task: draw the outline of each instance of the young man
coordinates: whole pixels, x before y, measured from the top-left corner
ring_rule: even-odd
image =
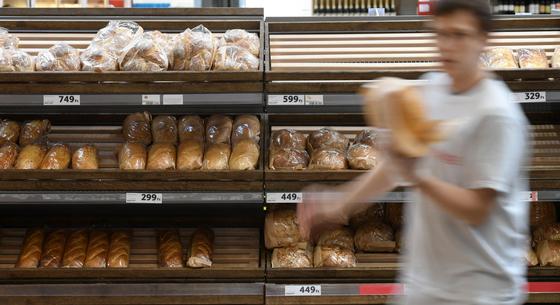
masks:
[[[494,79],[480,67],[479,58],[486,44],[491,25],[490,8],[486,0],[439,0],[436,10],[433,25],[444,73],[429,73],[423,78],[429,81],[422,88],[424,101],[430,119],[454,120],[458,125],[445,141],[432,146],[429,154],[420,160],[405,159],[390,151],[387,158],[374,170],[339,188],[342,200],[320,199],[321,196],[304,195],[304,202],[297,207],[301,233],[310,237],[327,224],[347,222],[349,217],[365,207],[364,202],[394,188],[398,177],[404,178],[414,186],[411,204],[407,208],[405,222],[405,248],[401,278],[405,286],[405,294],[400,303],[415,305],[463,304],[488,305],[514,305],[523,304],[526,267],[524,260],[528,234],[528,204],[522,201],[521,194],[526,188],[524,167],[529,159],[527,121],[519,106],[511,99],[511,93],[503,82]]]

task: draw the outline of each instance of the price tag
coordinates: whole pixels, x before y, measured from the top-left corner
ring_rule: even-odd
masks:
[[[294,192],[288,193],[290,192],[286,193],[267,193],[267,195],[266,199],[267,203],[298,203],[303,201],[303,194],[300,192]]]
[[[514,93],[515,98],[517,102],[522,103],[531,103],[542,102],[546,102],[546,92],[544,91],[535,91],[533,92],[520,92]]]
[[[142,105],[160,105],[161,103],[160,95],[142,95]]]
[[[321,296],[321,285],[286,285],[285,288],[285,296]]]
[[[182,105],[183,103],[183,95],[181,94],[173,94],[171,95],[163,95],[163,105]]]
[[[323,95],[306,95],[305,98],[305,105],[312,106],[320,106],[324,105]]]
[[[303,95],[269,95],[268,98],[268,105],[275,106],[284,106],[301,105],[305,105],[305,96]]]
[[[163,200],[163,197],[161,193],[126,193],[126,203],[143,204],[162,204]]]
[[[80,104],[80,95],[44,95],[43,98],[43,105],[48,106],[79,106]]]
[[[523,192],[523,196],[522,197],[524,201],[535,202],[539,201],[538,200],[538,192],[534,191],[530,192]]]

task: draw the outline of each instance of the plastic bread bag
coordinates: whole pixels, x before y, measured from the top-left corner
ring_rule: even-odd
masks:
[[[212,115],[207,119],[206,126],[206,139],[207,143],[215,144],[220,143],[224,143],[229,144],[231,141],[231,135],[233,127],[233,121],[230,116],[220,115]]]
[[[530,223],[531,227],[537,227],[554,223],[556,220],[556,213],[555,204],[552,202],[530,202]]]
[[[9,32],[6,28],[0,27],[0,48],[10,49],[14,49],[18,48],[19,43],[19,39],[15,36],[9,33]]]
[[[347,227],[340,226],[329,229],[322,232],[317,242],[317,246],[332,247],[337,247],[347,249],[354,251],[354,239],[353,232]]]
[[[285,268],[289,269],[306,268],[313,268],[313,250],[310,245],[302,247],[296,246],[285,247],[281,248],[275,248],[272,253],[271,262],[271,268]]]
[[[172,42],[172,48],[171,48],[173,56],[172,60],[170,62],[170,69],[179,71],[186,70],[190,70],[191,66],[190,64],[193,56],[193,47],[192,43],[193,35],[191,29],[187,29],[179,34],[175,36]]]
[[[171,66],[174,61],[174,35],[161,33],[162,32],[155,30],[157,31],[149,31],[145,32],[145,35],[152,38],[165,52],[167,56],[168,59],[169,69],[171,69]]]
[[[353,144],[363,144],[368,145],[374,147],[376,147],[378,138],[379,138],[379,131],[375,129],[364,129],[357,134],[353,141]]]
[[[260,52],[260,41],[258,35],[246,31],[241,29],[233,29],[225,32],[222,37],[225,43],[225,44],[238,46],[250,52],[253,56],[258,57]]]
[[[177,124],[177,119],[173,116],[165,116],[161,115],[154,118],[152,122],[152,135],[154,143],[166,143],[177,144],[178,135]]]
[[[302,170],[307,168],[309,163],[310,158],[308,153],[304,150],[294,149],[275,149],[270,151],[269,162],[269,168],[273,170]]]
[[[389,225],[379,222],[369,222],[361,225],[356,231],[354,239],[357,250],[365,252],[393,252],[395,249],[396,243],[386,243],[395,241],[393,229]]]
[[[326,148],[324,149],[317,149],[312,152],[310,161],[309,165],[309,169],[318,170],[342,170],[347,168],[348,166],[345,152],[337,149]]]
[[[347,157],[350,168],[360,170],[367,170],[372,169],[378,164],[379,158],[379,152],[373,147],[369,145],[361,144],[355,144],[351,145],[347,152]]]
[[[518,59],[520,68],[531,69],[545,69],[549,67],[548,60],[545,51],[542,49],[537,49],[521,48],[517,50]]]
[[[59,42],[47,50],[40,52],[36,58],[35,67],[37,71],[80,71],[81,63],[79,51],[66,43],[62,42]]]
[[[97,148],[93,145],[85,145],[81,147],[74,151],[72,158],[72,169],[85,170],[94,170],[99,168],[99,164]]]
[[[6,142],[10,142],[17,143],[19,138],[21,128],[18,122],[12,120],[2,119],[4,120],[0,120],[0,145]]]
[[[127,141],[132,142],[136,142],[148,145],[152,142],[152,134],[151,129],[152,121],[152,117],[150,113],[146,111],[142,112],[139,112],[128,115],[124,120],[122,129],[124,138]]]
[[[212,32],[202,25],[199,25],[191,30],[192,34],[191,43],[192,55],[189,66],[188,70],[195,71],[206,71],[211,69],[213,61],[217,46],[217,39],[213,36]]]
[[[306,150],[306,141],[307,141],[306,137],[303,133],[296,131],[292,129],[284,129],[278,130],[273,132],[270,139],[270,147],[271,151],[278,149],[289,149]]]
[[[551,240],[560,241],[560,223],[555,223],[553,224],[549,224],[543,225],[537,228],[533,231],[533,243],[536,245],[545,240]]]
[[[93,44],[81,53],[80,57],[82,65],[82,70],[85,71],[101,72],[110,71],[118,71],[118,59],[116,55],[108,50],[97,45]]]
[[[314,267],[347,268],[356,267],[357,260],[355,255],[353,251],[347,249],[336,247],[330,247],[316,246],[314,252]]]
[[[23,51],[16,49],[0,49],[0,72],[29,72],[34,71],[34,60],[30,55]]]
[[[0,170],[5,169],[9,169],[13,168],[17,159],[20,150],[17,144],[15,144],[11,142],[6,142],[2,144],[0,144]]]
[[[271,249],[281,247],[285,247],[299,245],[304,241],[300,234],[295,209],[289,208],[277,208],[269,211],[265,218],[265,245],[267,249]]]
[[[110,21],[107,26],[99,30],[93,39],[91,44],[102,48],[119,57],[128,45],[142,37],[143,29],[136,22],[123,20],[124,21]]]
[[[155,72],[164,71],[168,69],[169,63],[167,55],[164,48],[159,45],[150,35],[144,34],[141,38],[136,40],[125,49],[119,59],[119,68],[123,71],[132,71]]]
[[[45,143],[47,139],[46,138],[51,129],[51,125],[50,120],[44,119],[42,120],[34,120],[25,122],[21,127],[21,130],[19,138],[19,144],[22,146],[35,143]]]
[[[518,68],[517,61],[512,50],[512,49],[504,47],[498,47],[489,49],[482,53],[481,58],[481,62],[484,67],[494,69],[514,69]]]
[[[71,153],[70,149],[67,145],[63,144],[56,144],[52,145],[43,159],[40,166],[40,169],[51,170],[58,170],[67,169],[71,162]]]
[[[141,143],[134,143],[126,142],[121,148],[118,154],[119,166],[121,170],[143,170],[146,168],[147,160],[147,154],[146,147]]]
[[[203,142],[205,139],[205,123],[203,119],[199,116],[184,116],[179,119],[178,125],[178,130],[179,138],[180,142],[191,140]]]
[[[256,143],[259,143],[260,139],[260,127],[261,129],[260,121],[258,117],[254,115],[240,115],[236,116],[233,122],[232,139],[231,139],[234,146],[238,142],[245,139],[250,139]]]
[[[551,62],[552,68],[560,68],[560,48],[556,48],[552,56],[552,60],[551,58],[552,64]]]
[[[349,139],[342,134],[336,131],[329,128],[320,128],[322,129],[313,132],[308,136],[307,141],[307,145],[308,151],[312,153],[314,150],[321,149],[334,149],[342,151],[346,151],[348,147],[349,143]]]
[[[237,46],[226,45],[221,47],[217,50],[214,62],[214,70],[219,71],[249,71],[258,70],[259,66],[259,59],[248,51],[247,50]]]

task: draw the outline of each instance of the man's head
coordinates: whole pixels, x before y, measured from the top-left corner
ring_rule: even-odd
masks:
[[[445,71],[452,77],[456,79],[460,79],[466,74],[473,73],[479,66],[479,58],[486,45],[488,34],[492,30],[491,11],[488,0],[440,0],[437,2],[433,26],[437,40],[437,45],[441,54],[441,60]]]

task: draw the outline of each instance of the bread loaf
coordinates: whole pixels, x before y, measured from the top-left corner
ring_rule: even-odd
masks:
[[[128,45],[142,36],[144,30],[138,24],[132,21],[124,20],[115,20],[109,21],[108,25],[97,32],[90,45],[95,45],[104,49],[111,53],[115,54],[117,58],[121,55]]]
[[[312,248],[308,247],[303,247],[291,246],[293,247],[276,248],[273,250],[271,260],[271,268],[287,268],[291,269],[302,268],[313,268],[313,253]]]
[[[191,60],[194,54],[193,55],[192,41],[193,37],[191,29],[186,29],[185,31],[177,35],[172,42],[172,46],[171,50],[174,58],[170,62],[170,70],[177,70],[181,71],[186,70],[191,70]]]
[[[64,253],[65,246],[66,240],[66,232],[63,230],[56,230],[49,233],[45,241],[40,262],[40,267],[45,268],[58,268],[61,266]]]
[[[189,255],[187,262],[188,267],[197,268],[212,267],[212,260],[214,245],[214,233],[209,229],[198,229],[192,235],[190,248]]]
[[[153,119],[152,126],[153,143],[162,143],[177,144],[178,133],[177,132],[177,122],[175,117],[171,116],[158,116]]]
[[[560,267],[560,241],[554,240],[546,240],[539,243],[537,249],[537,255],[541,266],[551,266]]]
[[[314,267],[326,267],[347,268],[356,266],[356,258],[354,252],[350,250],[336,247],[328,247],[316,246],[314,252]]]
[[[38,228],[28,230],[19,256],[16,264],[16,268],[37,268],[40,261],[45,233],[43,229]]]
[[[304,134],[294,130],[290,129],[281,129],[283,130],[274,131],[271,136],[270,143],[270,150],[273,152],[279,149],[294,149],[304,151],[306,150],[306,144],[307,140]]]
[[[159,45],[166,55],[168,63],[168,68],[170,68],[174,60],[173,46],[173,42],[176,35],[170,34],[164,34],[159,31],[155,30],[153,31],[149,31],[145,32],[145,35],[151,38],[158,45]]]
[[[554,223],[556,220],[556,213],[555,204],[552,202],[530,202],[530,223],[531,227],[537,227]]]
[[[0,27],[0,47],[6,49],[10,49],[17,48],[19,44],[19,39],[14,35],[9,33],[8,29],[4,28],[5,27]]]
[[[553,240],[560,241],[560,223],[556,223],[552,224],[548,224],[537,227],[533,232],[533,241],[536,245],[542,241],[547,240]]]
[[[525,257],[527,265],[531,267],[536,266],[540,263],[536,254],[532,248],[529,248]]]
[[[206,139],[207,143],[214,144],[222,143],[229,144],[231,141],[231,136],[233,125],[232,119],[228,116],[220,115],[213,115],[208,118],[206,126]]]
[[[521,48],[517,50],[519,64],[520,68],[531,69],[545,69],[549,68],[548,60],[545,51],[542,49],[535,49]]]
[[[68,237],[66,244],[63,258],[62,267],[67,268],[83,268],[86,257],[86,253],[88,245],[88,232],[85,230],[76,230],[71,233]]]
[[[278,209],[272,210],[266,215],[265,222],[265,245],[267,249],[271,249],[281,247],[285,247],[297,245],[304,241],[300,234],[295,210],[288,208],[282,208]]]
[[[13,48],[9,49],[0,48],[0,72],[32,72],[35,68],[35,64],[33,59],[30,55],[25,52],[18,49]]]
[[[346,169],[348,166],[346,157],[344,151],[336,149],[328,148],[322,149],[317,149],[312,152],[310,161],[309,166],[310,169],[319,170],[339,170]]]
[[[18,143],[18,141],[20,133],[20,126],[17,122],[9,120],[0,120],[0,145],[4,144],[6,142]]]
[[[117,55],[102,47],[94,44],[91,44],[87,49],[82,52],[80,56],[81,62],[81,70],[84,71],[98,72],[117,71],[118,69],[118,57]]]
[[[258,70],[260,63],[258,58],[245,49],[237,46],[226,45],[218,48],[217,52],[215,57],[213,66],[215,71],[251,71]]]
[[[199,141],[203,142],[205,138],[205,127],[204,120],[198,116],[183,116],[179,121],[178,125],[178,129],[179,137],[181,142],[191,140]]]
[[[146,149],[144,145],[140,143],[133,143],[127,142],[122,146],[118,155],[119,159],[119,166],[121,170],[142,170],[146,168],[147,156]]]
[[[255,143],[259,143],[260,139],[260,122],[258,118],[254,115],[241,115],[236,117],[233,123],[232,142],[234,146],[241,140],[250,139]]]
[[[513,52],[510,48],[502,47],[498,47],[489,49],[482,53],[481,58],[482,63],[485,67],[493,69],[514,69],[518,68],[518,64]]]
[[[27,170],[34,169],[39,169],[41,163],[47,152],[47,148],[45,146],[37,144],[31,144],[24,147],[19,154],[16,160],[15,169],[23,169]]]
[[[184,267],[182,256],[182,247],[179,234],[176,230],[167,230],[159,233],[159,263],[160,267],[175,268],[179,268]]]
[[[354,237],[352,231],[349,229],[343,226],[339,227],[328,229],[322,232],[317,242],[317,246],[330,247],[337,247],[354,251]]]
[[[168,69],[169,63],[167,55],[164,49],[160,45],[151,35],[144,33],[141,38],[138,39],[129,44],[123,52],[119,60],[119,64],[120,70],[125,71],[161,72]]]
[[[211,69],[217,46],[217,41],[213,35],[211,31],[210,31],[202,25],[199,25],[191,30],[192,34],[191,39],[191,44],[192,54],[190,59],[189,70],[194,71],[206,71]]]
[[[145,145],[149,145],[152,142],[151,125],[152,118],[150,113],[146,112],[140,112],[134,113],[126,117],[123,124],[123,135],[125,140],[129,142],[136,143],[141,143]]]
[[[234,147],[231,154],[229,161],[229,170],[252,170],[256,169],[259,159],[259,147],[252,139],[248,138],[239,141]]]
[[[233,29],[225,32],[223,36],[224,42],[228,45],[234,45],[245,49],[258,58],[260,51],[260,42],[259,38],[256,34],[247,32],[247,31],[240,29]]]
[[[72,168],[82,170],[91,170],[98,169],[99,167],[97,150],[95,146],[91,145],[86,145],[81,147],[75,151],[72,157]]]
[[[109,251],[107,257],[107,268],[126,268],[129,266],[130,250],[130,236],[128,232],[122,231],[116,231],[111,234]]]
[[[381,203],[373,203],[366,209],[357,213],[350,218],[350,226],[354,229],[356,229],[363,224],[369,222],[381,222],[385,221],[385,206]]]
[[[175,145],[166,143],[156,143],[151,146],[148,155],[147,170],[174,170],[176,167],[176,158],[177,154]]]
[[[0,146],[0,169],[9,169],[13,168],[17,159],[19,151],[19,147],[15,144],[10,142],[6,142]]]
[[[88,268],[105,268],[107,265],[107,258],[109,250],[109,234],[104,231],[97,230],[91,232],[87,248],[87,252],[84,266]]]
[[[182,170],[198,170],[202,168],[204,152],[204,146],[203,142],[196,140],[184,140],[179,146],[177,154],[177,169]]]
[[[227,170],[229,167],[229,160],[231,152],[230,145],[223,143],[218,144],[210,144],[206,149],[203,162],[203,170]]]
[[[345,152],[348,147],[349,139],[340,133],[331,129],[327,128],[323,128],[319,130],[311,133],[307,139],[307,148],[311,153],[316,150],[325,149],[331,149],[340,151]]]
[[[375,149],[377,142],[376,144],[378,137],[378,133],[376,130],[372,129],[364,129],[358,133],[354,139],[353,143],[356,144],[362,144],[374,147]]]
[[[50,148],[45,156],[41,162],[40,169],[49,170],[58,170],[67,169],[71,161],[71,154],[70,149],[67,145],[61,144],[55,144]]]
[[[361,170],[369,170],[374,168],[378,163],[378,151],[372,146],[367,145],[363,144],[354,144],[350,146],[347,152],[347,156],[348,164],[352,169]]]
[[[379,222],[369,222],[361,225],[356,231],[354,238],[356,249],[363,252],[393,252],[395,249],[395,243],[389,243],[395,241],[393,229],[389,225]]]
[[[269,168],[273,170],[301,170],[307,168],[309,163],[309,155],[306,150],[292,149],[277,149],[275,150],[271,150],[269,158]]]
[[[552,68],[560,68],[560,47],[557,47],[554,52],[551,59],[552,63],[551,62]]]
[[[403,213],[403,203],[387,203],[386,208],[386,219],[389,224],[395,229],[402,227],[403,223],[404,214]]]
[[[19,139],[21,147],[22,146],[35,143],[42,142],[40,143],[46,142],[46,136],[49,132],[51,128],[50,120],[34,120],[30,121],[24,123],[21,129],[21,133]]]
[[[36,71],[80,71],[81,65],[80,54],[78,50],[64,42],[59,42],[48,49],[39,53],[35,61],[35,67]]]

